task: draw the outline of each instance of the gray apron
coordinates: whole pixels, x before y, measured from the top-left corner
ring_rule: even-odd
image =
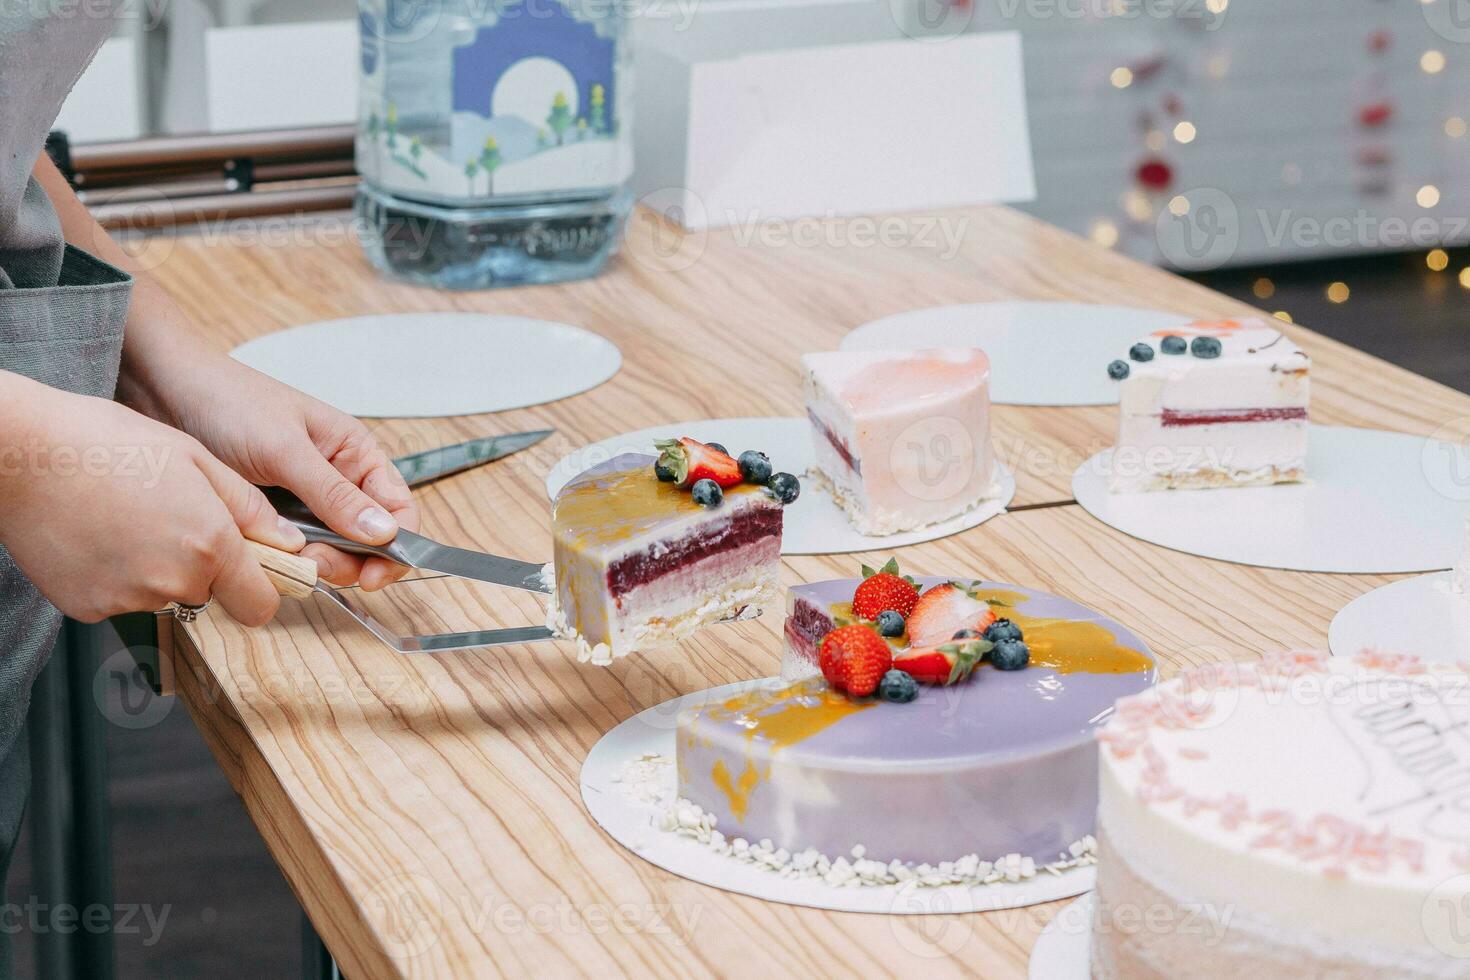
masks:
[[[96,4],[81,16],[82,5],[13,5],[0,20],[0,368],[75,393],[111,398],[116,382],[131,280],[125,273],[63,242],[59,223],[43,190],[28,177],[65,96],[113,27],[112,18],[97,16]],[[29,790],[29,760],[24,734],[31,687],[55,640],[61,617],[16,567],[0,540],[0,877],[8,867]],[[8,937],[0,934],[0,974],[9,975]],[[41,13],[54,6],[60,14]]]

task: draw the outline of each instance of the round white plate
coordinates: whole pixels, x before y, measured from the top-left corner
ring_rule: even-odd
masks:
[[[1453,453],[1438,452],[1436,442],[1401,433],[1312,425],[1305,483],[1274,486],[1113,494],[1107,489],[1112,450],[1094,455],[1072,475],[1075,500],[1101,522],[1142,540],[1198,556],[1264,567],[1335,573],[1408,573],[1445,569],[1455,563],[1470,503],[1446,492],[1457,486]]]
[[[1415,655],[1424,660],[1470,663],[1470,595],[1455,594],[1451,588],[1452,573],[1444,572],[1406,579],[1378,588],[1359,597],[1340,610],[1330,624],[1328,638],[1330,651],[1336,656],[1350,656],[1366,648],[1374,648],[1385,652]]]
[[[1093,893],[1087,893],[1063,908],[1044,928],[1033,947],[1029,962],[1028,977],[1032,980],[1086,980],[1090,975],[1090,925],[1094,900]]]
[[[805,418],[761,417],[671,423],[616,436],[570,453],[553,466],[546,480],[547,494],[552,500],[572,477],[617,455],[630,452],[653,453],[654,439],[686,436],[706,442],[719,442],[737,456],[748,448],[766,451],[776,472],[790,472],[802,478],[802,491],[796,502],[785,510],[781,554],[835,554],[895,548],[933,540],[968,530],[1001,513],[1015,495],[1015,478],[997,461],[1001,495],[956,518],[913,531],[886,536],[868,536],[856,532],[835,500],[803,475],[815,464],[809,423]]]
[[[557,400],[591,389],[618,373],[622,356],[614,343],[579,327],[521,317],[466,313],[420,313],[355,317],[292,327],[245,343],[231,353],[238,360],[353,415],[365,417],[436,417],[503,411]]]
[[[1029,881],[970,887],[956,885],[939,888],[904,885],[865,887],[833,887],[816,878],[790,879],[713,851],[692,839],[658,829],[652,822],[659,811],[658,805],[638,800],[614,779],[626,763],[652,752],[673,759],[676,751],[676,718],[686,704],[726,699],[758,684],[769,683],[769,679],[736,683],[679,697],[635,715],[603,736],[585,759],[580,778],[583,800],[593,818],[612,838],[658,867],[696,882],[770,901],[838,911],[898,914],[960,913],[1021,907],[1078,895],[1094,887],[1096,870],[1092,867],[1077,868],[1059,874],[1041,873]],[[671,764],[663,770],[671,799],[676,789],[676,777]]]
[[[994,404],[1066,406],[1117,404],[1120,386],[1106,375],[1106,366],[1114,359],[1125,358],[1131,345],[1154,330],[1176,328],[1197,318],[1163,311],[1114,306],[1050,302],[988,302],[935,307],[888,316],[856,328],[841,339],[840,349],[918,348],[944,346],[974,346],[985,350],[991,361],[990,397]]]

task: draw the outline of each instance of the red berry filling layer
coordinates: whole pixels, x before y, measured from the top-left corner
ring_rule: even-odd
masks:
[[[1178,427],[1230,423],[1304,420],[1308,417],[1307,408],[1296,407],[1198,411],[1183,411],[1164,409],[1161,413],[1161,424],[1165,427]]]
[[[729,520],[712,526],[704,533],[691,535],[672,542],[659,542],[651,549],[624,556],[609,564],[606,576],[609,593],[617,598],[641,586],[714,555],[733,550],[760,539],[780,536],[784,510],[779,506],[745,508]]]
[[[861,466],[849,447],[842,439],[835,434],[827,424],[812,411],[808,409],[808,416],[813,425],[822,433],[825,438],[850,469],[857,475],[861,475]]]

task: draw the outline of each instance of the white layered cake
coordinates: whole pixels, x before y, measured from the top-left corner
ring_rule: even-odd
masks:
[[[1310,359],[1299,347],[1261,320],[1197,322],[1181,328],[1157,332],[1139,340],[1124,359],[1115,360],[1107,369],[1121,383],[1118,435],[1113,455],[1110,488],[1116,492],[1255,486],[1303,480],[1307,450]]]
[[[690,491],[655,475],[655,456],[631,453],[614,458],[575,477],[559,492],[553,506],[554,590],[547,625],[558,636],[576,641],[580,659],[603,665],[627,653],[671,644],[714,622],[751,615],[777,598],[783,506],[766,487],[747,482],[728,485],[713,505],[699,504]]]
[[[1470,976],[1470,692],[1464,667],[1423,664],[1413,658],[1365,652],[1347,659],[1313,653],[1276,655],[1258,664],[1203,667],[1120,703],[1100,738],[1099,870],[1092,948],[1092,975],[1097,978],[1438,978]]]
[[[838,501],[859,533],[883,536],[932,524],[958,516],[999,493],[989,427],[989,361],[983,350],[968,348],[899,351],[869,350],[813,353],[803,356],[806,410],[812,425],[817,482]]]

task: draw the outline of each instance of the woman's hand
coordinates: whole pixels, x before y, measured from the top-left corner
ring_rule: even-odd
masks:
[[[173,299],[96,223],[43,152],[34,173],[55,206],[67,240],[136,275],[126,329],[118,387],[118,400],[144,414],[196,437],[215,456],[255,484],[283,486],[299,496],[333,531],[369,545],[389,542],[400,527],[418,530],[418,511],[403,480],[361,422],[208,348]],[[364,560],[315,543],[302,553],[316,560],[323,578],[342,586],[359,580],[366,590],[382,588],[407,570],[382,558]]]
[[[279,519],[262,493],[189,436],[110,401],[67,393],[0,371],[0,540],[24,573],[55,606],[76,619],[92,623],[118,613],[161,608],[172,602],[199,605],[214,597],[238,622],[255,627],[270,620],[278,606],[277,594],[246,545],[245,537],[293,552],[305,543],[299,529]]]
[[[195,351],[184,370],[152,366],[154,401],[163,419],[195,437],[217,457],[255,485],[284,487],[295,494],[334,531],[365,544],[382,544],[390,541],[401,527],[417,531],[420,517],[407,485],[365,426],[358,420],[221,354]],[[408,570],[383,558],[362,559],[321,544],[311,544],[302,553],[316,560],[323,578],[340,586],[359,581],[365,590],[376,590],[393,582]]]

